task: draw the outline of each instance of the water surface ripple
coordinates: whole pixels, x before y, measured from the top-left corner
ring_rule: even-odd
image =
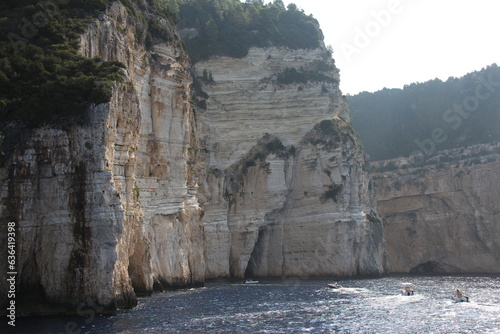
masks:
[[[329,289],[326,281],[308,281],[262,282],[255,284],[210,283],[203,288],[184,290],[155,294],[151,297],[140,299],[138,307],[132,310],[122,311],[111,317],[97,317],[90,323],[85,323],[84,319],[76,319],[81,322],[80,333],[241,333],[436,333],[500,333],[500,279],[495,277],[386,277],[388,278],[341,281],[342,289]],[[38,333],[64,333],[63,319],[57,318],[48,319],[38,318],[32,325],[38,321]],[[454,303],[450,297],[456,287],[467,289],[470,297],[470,303]],[[415,286],[415,296],[401,296],[401,282],[412,281]],[[49,329],[49,322],[61,329]]]

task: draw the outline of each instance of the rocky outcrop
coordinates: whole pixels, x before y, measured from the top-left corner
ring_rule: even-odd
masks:
[[[14,130],[1,138],[5,152],[0,170],[1,213],[3,217],[17,223],[17,312],[52,313],[61,312],[70,313],[89,304],[95,305],[99,311],[108,312],[121,307],[133,307],[136,303],[136,295],[172,287],[201,284],[204,280],[204,241],[201,211],[197,201],[196,158],[197,145],[194,118],[189,99],[191,80],[188,57],[175,43],[155,45],[151,53],[134,40],[136,28],[124,7],[117,2],[81,38],[81,52],[88,57],[98,56],[127,64],[125,83],[117,83],[110,103],[89,108],[84,125],[76,124],[60,128],[46,126],[29,131]],[[0,237],[0,248],[5,249],[5,237]],[[2,268],[6,268],[4,256],[1,256]],[[2,292],[7,281],[2,277]]]
[[[221,57],[196,64],[195,72],[200,81],[207,72],[213,77],[213,81],[205,80],[202,88],[208,95],[206,111],[199,115],[200,134],[206,149],[206,177],[201,185],[200,201],[205,209],[204,221],[206,240],[205,258],[207,278],[231,277],[235,278],[250,277],[330,276],[377,275],[383,272],[384,247],[382,225],[378,219],[360,145],[348,122],[347,105],[338,88],[338,72],[325,48],[302,50],[270,47],[250,49],[248,56],[240,59]],[[280,83],[280,75],[290,69],[305,73],[320,72],[327,76],[322,80]]]
[[[375,182],[380,213],[384,220],[388,252],[391,272],[418,273],[479,273],[500,274],[500,226],[498,222],[500,218],[500,143],[494,143],[440,152],[420,166],[416,165],[416,160],[402,158],[373,163],[374,170],[373,177]]]
[[[164,22],[174,40],[167,43],[159,41],[148,52],[136,32],[142,28],[118,1],[81,35],[81,53],[89,57],[97,56],[125,64],[124,81],[115,85],[111,101],[107,104],[91,106],[82,122],[27,130],[15,124],[0,137],[4,149],[0,161],[0,214],[3,220],[16,222],[17,244],[17,312],[48,313],[77,313],[87,306],[104,313],[136,305],[137,295],[167,288],[202,284],[206,278],[349,276],[358,275],[378,275],[384,272],[383,227],[378,217],[371,184],[360,145],[349,123],[347,105],[338,88],[339,75],[325,47],[312,50],[291,50],[284,48],[252,48],[247,57],[239,59],[220,57],[195,65],[195,76],[206,81],[200,86],[207,94],[206,109],[200,107],[195,116],[190,97],[192,80],[189,62],[174,28]],[[299,72],[314,79],[294,82],[293,75]],[[0,238],[0,249],[6,249],[6,225]],[[6,277],[2,271],[0,289],[6,291]],[[5,257],[0,257],[0,265],[6,267]],[[293,76],[283,81],[283,73]],[[204,79],[203,70],[212,75]]]

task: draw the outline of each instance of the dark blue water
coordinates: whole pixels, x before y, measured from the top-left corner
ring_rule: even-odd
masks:
[[[492,277],[392,277],[388,278],[340,281],[343,287],[339,290],[327,288],[327,281],[263,282],[256,284],[238,284],[218,283],[208,284],[203,288],[160,293],[148,298],[141,298],[138,307],[132,310],[118,312],[115,316],[88,318],[34,318],[20,324],[27,333],[66,333],[65,327],[81,333],[284,333],[500,333],[500,279]],[[470,303],[456,303],[451,300],[452,293],[456,287],[466,289],[470,297]],[[401,282],[412,281],[415,286],[415,296],[401,296]]]

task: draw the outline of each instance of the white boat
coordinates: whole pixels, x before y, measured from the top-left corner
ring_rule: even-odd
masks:
[[[403,288],[402,289],[402,294],[405,295],[412,295],[414,294],[414,290],[413,285],[412,283],[402,283]]]
[[[338,289],[342,287],[340,284],[336,283],[332,283],[328,284],[328,287],[334,289]]]
[[[246,279],[244,283],[247,284],[256,284],[260,282],[258,281],[257,281],[250,279]]]
[[[454,292],[453,296],[451,297],[453,301],[458,302],[469,302],[469,297],[463,293],[460,289],[456,289]]]

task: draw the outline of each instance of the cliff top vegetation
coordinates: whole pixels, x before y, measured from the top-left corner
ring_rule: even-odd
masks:
[[[180,29],[191,30],[192,34],[185,38],[185,42],[188,53],[194,63],[207,59],[215,55],[235,57],[242,57],[246,56],[250,47],[284,46],[294,49],[308,49],[320,47],[323,36],[316,19],[307,15],[294,4],[289,4],[286,9],[282,0],[278,0],[265,4],[261,1],[248,1],[243,3],[238,0],[178,0]]]
[[[37,126],[47,122],[59,122],[63,119],[70,119],[74,122],[75,116],[80,116],[88,105],[106,103],[110,100],[114,83],[123,79],[120,69],[124,67],[121,63],[96,58],[91,60],[78,53],[78,38],[89,22],[95,21],[99,13],[103,12],[112,2],[111,0],[7,0],[0,2],[0,123],[19,119],[29,126]],[[171,38],[167,29],[160,25],[160,18],[176,24],[177,16],[168,9],[169,4],[168,0],[121,0],[140,28],[137,32],[137,39],[151,44],[155,35],[164,39]],[[145,17],[144,12],[150,14]]]

